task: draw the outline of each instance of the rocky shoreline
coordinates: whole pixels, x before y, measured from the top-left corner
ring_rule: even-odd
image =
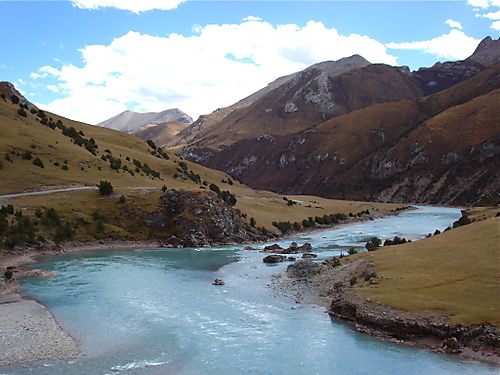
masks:
[[[383,340],[415,347],[423,348],[436,352],[455,355],[465,358],[477,360],[500,366],[500,331],[497,327],[483,325],[467,327],[449,322],[445,315],[425,316],[399,310],[386,305],[377,304],[362,296],[350,282],[353,276],[360,280],[366,280],[362,286],[376,287],[376,277],[370,277],[374,265],[361,257],[352,260],[335,267],[329,259],[321,264],[308,261],[300,261],[289,266],[286,273],[275,275],[272,280],[270,286],[276,294],[292,298],[298,303],[315,304],[323,306],[332,318],[350,323],[357,331],[375,336]]]

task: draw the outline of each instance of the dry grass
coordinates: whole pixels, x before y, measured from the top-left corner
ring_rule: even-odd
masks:
[[[117,193],[135,196],[134,201],[144,211],[152,211],[156,209],[160,192],[144,194],[165,185],[169,188],[197,191],[208,191],[207,187],[196,183],[189,179],[180,179],[175,177],[180,160],[170,152],[170,160],[160,159],[152,155],[146,142],[134,136],[109,129],[77,122],[48,113],[56,122],[59,118],[68,127],[72,126],[78,131],[82,130],[86,138],[94,138],[99,147],[97,156],[92,155],[82,147],[76,145],[58,129],[54,130],[37,122],[35,116],[30,112],[26,118],[16,114],[18,107],[0,99],[0,157],[4,166],[0,171],[0,194],[16,192],[53,185],[85,184],[94,186],[101,180],[110,180]],[[200,176],[201,180],[218,185],[221,190],[227,190],[236,195],[238,201],[235,207],[247,214],[247,219],[254,216],[258,226],[263,226],[270,230],[275,230],[271,223],[275,221],[301,221],[309,216],[318,216],[339,212],[356,212],[366,209],[392,210],[398,205],[377,204],[339,201],[310,197],[295,197],[293,198],[305,202],[289,208],[280,195],[262,191],[256,191],[235,181],[233,185],[221,182],[230,178],[224,173],[185,161],[189,169]],[[78,210],[87,216],[104,201],[96,192],[73,192],[37,197],[28,197],[16,200],[16,204],[34,207],[53,207],[59,210]],[[106,154],[105,150],[110,150],[113,156],[122,160],[129,168],[133,168],[131,161],[126,161],[127,156],[131,160],[136,159],[161,173],[161,179],[154,179],[136,172],[135,177],[122,170],[117,172],[109,167],[109,163],[100,159],[101,155]],[[15,151],[21,154],[25,151],[31,151],[34,157],[38,157],[43,161],[45,168],[34,166],[31,161],[12,155],[13,163],[4,160],[5,153]],[[66,160],[69,170],[61,169]],[[61,165],[55,166],[55,161]],[[308,201],[320,202],[315,204]],[[106,208],[113,211],[113,207]]]
[[[403,245],[386,247],[374,252],[362,254],[374,262],[378,276],[383,278],[377,288],[364,288],[360,289],[364,295],[373,297],[375,302],[389,305],[403,310],[428,314],[438,313],[448,315],[452,322],[468,325],[485,323],[500,326],[500,295],[499,291],[500,265],[499,227],[500,218],[489,218],[444,233],[427,239]]]

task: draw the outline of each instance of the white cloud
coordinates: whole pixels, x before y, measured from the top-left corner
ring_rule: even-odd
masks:
[[[454,28],[462,30],[462,28],[463,28],[461,23],[452,19],[448,19],[445,21],[445,25],[446,24],[452,28]]]
[[[190,36],[174,34],[164,37],[153,36],[131,31],[106,45],[91,45],[81,49],[83,66],[65,65],[59,68],[44,65],[34,76],[49,75],[50,84],[57,80],[57,90],[66,97],[54,101],[43,107],[62,115],[96,124],[128,108],[140,111],[157,111],[177,107],[194,117],[231,104],[263,87],[276,78],[302,69],[317,62],[359,54],[372,62],[396,64],[396,58],[388,53],[384,45],[369,37],[355,34],[341,35],[335,28],[327,28],[320,22],[310,21],[303,27],[293,24],[274,26],[266,22],[254,21],[237,24],[208,25],[198,29],[198,33]]]
[[[84,9],[97,9],[107,7],[113,7],[124,10],[128,10],[137,13],[155,9],[160,10],[169,10],[174,9],[181,3],[186,0],[71,0],[74,7],[75,6]]]
[[[263,20],[259,17],[253,16],[249,15],[251,16],[248,16],[242,19],[242,21],[261,21]]]
[[[493,12],[482,14],[476,14],[476,17],[489,18],[487,19],[496,20],[500,20],[500,11],[495,11],[497,12]]]
[[[500,31],[500,20],[499,20],[492,22],[492,24],[490,25],[490,29],[491,28],[495,30]]]
[[[485,9],[491,6],[496,6],[500,7],[500,0],[467,0],[467,3],[475,7],[481,8]]]
[[[444,34],[438,37],[425,41],[409,42],[397,43],[391,42],[386,45],[389,49],[420,50],[435,55],[441,58],[452,59],[464,59],[472,54],[480,41],[472,37],[468,36],[461,31],[455,29],[451,29],[448,34]]]

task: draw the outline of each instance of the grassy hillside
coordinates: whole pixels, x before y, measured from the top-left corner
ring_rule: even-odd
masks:
[[[467,325],[489,323],[500,327],[500,297],[498,292],[500,275],[500,247],[498,246],[500,238],[500,217],[494,217],[500,209],[490,209],[479,213],[477,208],[472,214],[472,218],[485,216],[487,219],[447,231],[439,235],[419,241],[397,246],[384,247],[377,251],[361,254],[375,264],[376,272],[381,279],[379,285],[375,288],[366,287],[361,289],[363,294],[373,298],[374,302],[389,305],[403,310],[427,314],[438,313],[450,316],[451,321]]]
[[[102,180],[110,180],[116,193],[112,196],[101,197],[97,191],[81,191],[67,192],[50,195],[25,197],[12,200],[14,205],[32,215],[39,209],[55,208],[65,222],[77,223],[75,239],[80,241],[107,237],[127,239],[144,239],[149,235],[146,227],[136,222],[142,213],[156,210],[162,187],[195,191],[208,191],[211,183],[223,190],[229,191],[238,198],[235,207],[243,213],[248,222],[252,216],[256,221],[256,226],[275,231],[272,221],[301,221],[309,217],[322,216],[326,214],[384,210],[390,211],[400,205],[337,201],[310,197],[296,197],[300,202],[292,206],[279,195],[263,191],[256,191],[231,179],[224,173],[182,160],[170,152],[155,149],[146,142],[134,136],[105,128],[89,125],[46,113],[46,121],[35,113],[26,110],[26,117],[18,114],[19,107],[0,99],[0,194],[35,190],[43,188],[88,185],[94,186]],[[91,138],[95,140],[96,148],[77,145],[82,139],[87,143]],[[118,198],[123,194],[126,198],[126,203],[119,203]],[[33,164],[38,158],[41,163]],[[72,127],[75,131],[69,132]]]

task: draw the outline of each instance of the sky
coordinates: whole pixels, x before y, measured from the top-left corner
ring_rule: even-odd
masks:
[[[50,1],[0,0],[0,17],[3,31],[0,35],[0,80],[10,81],[32,102],[40,107],[75,120],[96,124],[128,109],[143,112],[179,108],[194,118],[232,104],[258,90],[277,78],[303,69],[315,63],[359,54],[371,62],[398,66],[405,65],[414,70],[442,61],[459,60],[468,57],[484,37],[498,38],[500,33],[500,0],[425,1],[258,1],[158,0],[54,0]]]

